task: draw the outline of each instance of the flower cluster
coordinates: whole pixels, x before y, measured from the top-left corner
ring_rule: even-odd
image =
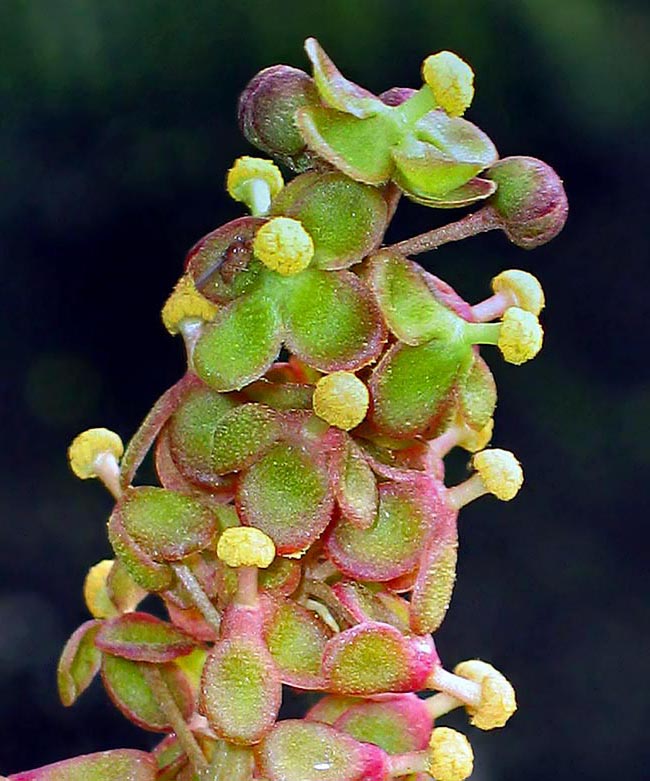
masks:
[[[161,313],[168,332],[182,335],[187,351],[187,373],[158,400],[124,452],[120,437],[104,428],[85,431],[69,447],[70,465],[79,478],[100,478],[116,499],[107,530],[116,558],[91,567],[83,592],[92,618],[76,630],[63,651],[57,675],[63,704],[71,705],[98,674],[115,706],[136,725],[166,735],[151,753],[121,750],[78,758],[10,778],[19,781],[91,780],[382,781],[392,779],[462,781],[472,773],[473,756],[467,737],[436,722],[454,708],[465,708],[471,724],[484,731],[503,726],[516,709],[514,689],[501,673],[486,661],[468,660],[446,669],[433,642],[452,597],[458,551],[457,517],[462,506],[487,493],[508,502],[522,486],[523,471],[512,453],[491,447],[496,385],[478,346],[495,346],[508,363],[521,364],[535,356],[543,344],[539,315],[545,300],[539,281],[523,270],[506,270],[492,280],[492,294],[473,306],[408,256],[487,230],[500,229],[518,246],[532,248],[556,236],[566,220],[567,206],[561,181],[546,164],[526,156],[501,159],[488,135],[462,117],[474,93],[471,67],[449,51],[425,59],[421,89],[392,88],[378,97],[344,78],[313,38],[306,45],[314,76],[284,65],[265,69],[252,80],[241,97],[239,118],[247,139],[297,175],[287,183],[273,161],[242,156],[227,174],[227,191],[251,212],[205,235],[189,252],[183,274]],[[402,195],[428,207],[448,208],[478,203],[481,207],[458,221],[390,247],[382,239]],[[301,719],[278,719],[284,686],[323,694]],[[456,446],[470,452],[472,475],[458,486],[445,483],[444,457]],[[136,470],[151,450],[161,486],[133,485]],[[148,594],[158,595],[166,611],[166,621],[137,609]]]

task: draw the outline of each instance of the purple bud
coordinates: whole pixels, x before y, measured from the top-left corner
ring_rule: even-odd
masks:
[[[310,167],[309,157],[306,151],[306,146],[298,130],[294,119],[296,110],[304,106],[320,104],[314,81],[304,71],[285,65],[278,65],[266,69],[257,74],[249,83],[240,97],[238,112],[239,123],[243,133],[250,142],[265,152],[272,155],[295,170],[300,171]]]
[[[400,105],[413,96],[418,91],[414,89],[406,87],[393,87],[379,95],[379,99],[386,105],[394,107]]]
[[[484,176],[496,182],[499,188],[489,201],[503,221],[502,227],[509,239],[519,247],[531,249],[550,241],[561,231],[567,219],[568,205],[566,194],[561,180],[553,169],[545,163],[535,158],[522,156],[504,158],[496,163]]]

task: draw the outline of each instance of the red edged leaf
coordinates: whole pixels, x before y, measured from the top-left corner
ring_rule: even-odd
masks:
[[[294,382],[280,382],[261,379],[247,386],[243,392],[250,401],[261,403],[280,411],[296,409],[308,410],[312,408],[313,386]]]
[[[133,611],[138,605],[147,595],[147,591],[136,583],[129,574],[123,562],[118,559],[114,561],[113,565],[107,577],[106,584],[107,592],[110,599],[120,614]]]
[[[372,591],[366,584],[343,580],[333,584],[332,589],[341,602],[360,623],[368,620],[378,622],[390,624],[402,631],[409,631],[409,603],[393,594]]]
[[[166,600],[166,609],[173,624],[183,632],[199,642],[215,642],[217,638],[217,634],[214,628],[206,623],[200,610],[194,607],[180,607],[169,600]]]
[[[190,274],[198,291],[208,299],[218,304],[224,304],[245,293],[257,279],[261,265],[253,256],[252,245],[255,234],[265,220],[251,217],[242,217],[226,224],[208,234],[198,241],[188,253],[185,263],[185,270]]]
[[[164,488],[194,497],[217,512],[224,502],[233,501],[235,488],[234,476],[219,477],[215,475],[212,480],[212,487],[208,490],[205,486],[200,487],[186,479],[179,470],[171,454],[168,432],[164,428],[156,441],[155,456],[155,468],[160,481]]]
[[[480,356],[477,351],[474,356],[474,360],[468,372],[461,380],[458,385],[458,393],[459,409],[464,422],[474,430],[479,431],[485,427],[493,416],[497,398],[497,390],[493,375],[485,362]]]
[[[95,620],[90,620],[81,625],[71,636],[64,647],[57,668],[57,682],[60,699],[64,706],[71,706],[88,687],[99,670],[101,663],[101,653],[95,645],[95,638],[101,626],[101,621]]]
[[[415,583],[411,597],[411,627],[414,632],[421,634],[433,632],[440,626],[449,606],[456,576],[457,549],[458,545],[457,528],[457,513],[446,508],[441,508],[437,515],[436,527],[427,542],[422,554]]]
[[[169,662],[194,650],[196,644],[194,640],[171,625],[146,613],[131,613],[105,621],[99,631],[95,641],[98,648],[113,655],[136,661],[155,663]]]
[[[313,78],[321,98],[326,105],[359,118],[365,118],[377,113],[382,110],[382,104],[378,97],[343,76],[315,38],[308,38],[305,42],[305,51],[313,66]]]
[[[144,729],[156,732],[167,732],[172,730],[172,726],[161,709],[156,698],[149,685],[145,673],[146,663],[137,662],[104,653],[102,661],[101,672],[104,686],[111,700],[127,719]],[[183,716],[187,720],[194,710],[194,703],[191,687],[184,673],[173,663],[156,666]]]
[[[433,208],[450,209],[471,205],[488,198],[496,192],[497,186],[495,182],[475,176],[465,184],[450,191],[441,196],[430,196],[409,192],[405,193],[408,198],[416,203]]]
[[[120,749],[80,756],[36,769],[15,774],[8,776],[9,781],[156,781],[156,763],[152,756],[142,751]]]
[[[326,681],[322,674],[322,659],[325,645],[332,633],[320,618],[313,612],[290,600],[285,600],[276,605],[265,625],[265,639],[270,652],[279,670],[283,683],[299,688],[314,690],[326,687]]]
[[[108,528],[108,537],[115,553],[126,569],[129,575],[136,584],[147,591],[154,592],[163,591],[170,587],[174,579],[173,572],[169,566],[155,561],[137,545],[125,531],[120,513],[114,511],[109,519]]]
[[[227,413],[215,427],[211,445],[211,469],[219,475],[244,469],[265,454],[280,437],[282,430],[279,416],[276,411],[264,405],[251,403],[240,406]]]
[[[311,172],[299,176],[282,189],[273,202],[272,213],[297,219],[311,236],[314,244],[313,267],[331,270],[344,269],[358,262],[379,246],[386,228],[388,205],[382,191],[374,187],[357,182],[338,172],[317,173]]]
[[[361,702],[345,710],[332,726],[351,735],[358,740],[379,746],[390,754],[398,754],[427,749],[433,727],[433,720],[423,700],[410,692],[377,701],[369,701]]]
[[[217,643],[204,666],[201,684],[201,711],[217,734],[232,742],[240,744],[251,744],[259,742],[276,721],[281,701],[281,684],[276,666],[270,654],[258,637],[241,635],[227,638]]]
[[[158,770],[156,781],[172,781],[177,778],[179,771],[183,769],[188,763],[187,756],[184,751],[175,734],[165,736],[161,742],[156,745],[152,751],[152,756],[155,758]]]
[[[377,747],[358,742],[348,735],[320,722],[299,720],[284,720],[275,725],[258,750],[258,759],[262,772],[272,781],[385,781],[390,777],[388,755]]]
[[[285,341],[288,348],[309,365],[322,371],[355,370],[367,365],[377,357],[386,339],[386,332],[384,322],[374,298],[368,286],[354,274],[348,271],[327,272],[316,269],[307,269],[303,273],[285,279],[286,292],[284,306],[284,317],[287,330]]]
[[[143,486],[126,490],[113,511],[113,516],[119,517],[126,532],[136,545],[140,547],[155,561],[177,561],[208,546],[217,530],[216,520],[213,513],[197,500],[173,491],[155,487]]]
[[[131,484],[136,472],[153,444],[161,429],[189,391],[200,384],[200,380],[194,375],[187,373],[176,383],[167,390],[156,402],[129,443],[121,461],[120,472],[120,481],[123,489]]]
[[[338,695],[327,694],[308,710],[304,717],[305,721],[316,721],[331,725],[350,708],[362,702],[360,698]]]
[[[220,480],[214,473],[212,466],[212,443],[215,431],[225,416],[232,411],[236,404],[232,396],[218,393],[206,387],[193,388],[185,397],[170,419],[167,428],[171,455],[182,475],[192,482],[210,489],[220,486]]]
[[[338,479],[336,483],[336,497],[342,513],[349,521],[361,529],[366,529],[372,526],[377,516],[379,496],[376,479],[363,454],[355,445],[351,439],[347,439],[340,455],[340,462],[338,470]]]
[[[365,622],[340,633],[327,642],[322,668],[329,680],[330,691],[341,694],[365,696],[387,692],[411,692],[422,688],[427,677],[439,660],[431,637],[406,637],[393,626],[377,622]]]
[[[322,533],[329,522],[333,507],[333,497],[330,489],[328,472],[321,460],[313,457],[305,448],[283,442],[275,445],[269,452],[242,474],[237,491],[237,508],[243,523],[261,529],[273,539],[279,554],[296,553],[314,542]]]
[[[433,523],[432,506],[423,500],[420,480],[413,480],[407,483],[384,483],[379,486],[379,509],[375,523],[369,529],[360,529],[345,518],[341,518],[332,529],[326,538],[326,552],[340,570],[354,578],[372,581],[389,581],[412,570],[417,563],[421,549]]]

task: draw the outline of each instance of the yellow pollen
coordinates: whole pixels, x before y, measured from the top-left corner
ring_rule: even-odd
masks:
[[[502,272],[492,279],[492,288],[495,293],[510,293],[516,306],[536,316],[540,314],[545,305],[544,293],[541,285],[535,276],[522,270],[513,269]]]
[[[268,185],[270,197],[273,198],[284,186],[283,177],[278,167],[270,160],[246,156],[237,159],[227,175],[226,185],[229,195],[235,200],[241,202],[248,202],[248,185],[257,180],[264,182]]]
[[[434,55],[427,57],[422,66],[422,73],[424,80],[433,92],[435,100],[444,111],[451,116],[462,116],[471,103],[474,95],[474,74],[472,68],[456,54],[448,51],[442,51]]]
[[[481,729],[486,730],[504,726],[517,708],[515,693],[512,686],[505,676],[488,663],[478,660],[471,660],[458,664],[453,671],[458,675],[478,683],[481,687],[481,699],[478,705],[473,707],[467,705],[467,710],[471,717],[471,724]]]
[[[469,740],[461,733],[448,727],[438,727],[433,730],[429,745],[429,760],[427,771],[437,781],[463,781],[470,776],[473,770],[473,752]]]
[[[162,317],[163,323],[168,332],[173,335],[178,334],[180,323],[184,320],[193,318],[208,321],[213,319],[217,311],[217,307],[197,291],[192,278],[188,275],[181,277],[162,309]]]
[[[277,217],[270,220],[259,229],[254,239],[253,248],[255,256],[269,268],[284,276],[289,276],[297,273],[307,268],[314,254],[314,246],[311,237],[298,220],[284,217]]]
[[[117,615],[118,612],[111,600],[108,594],[107,587],[107,579],[115,560],[103,560],[90,568],[84,582],[83,590],[84,600],[89,611],[94,617],[99,619],[108,618]]]
[[[530,312],[518,307],[509,307],[503,317],[497,344],[507,362],[519,365],[535,357],[541,349],[543,341],[543,330],[536,316]]]
[[[503,501],[508,501],[515,497],[523,483],[523,472],[520,464],[512,453],[501,449],[494,448],[481,451],[473,456],[472,464],[479,474],[482,481],[488,491]]]
[[[260,568],[268,568],[275,558],[275,546],[271,538],[256,527],[230,527],[224,531],[219,539],[217,547],[217,557],[230,567],[252,566]]]
[[[494,420],[490,419],[486,425],[478,432],[468,427],[466,429],[466,433],[459,442],[459,445],[468,451],[474,453],[484,449],[492,438],[494,426]]]
[[[75,475],[82,479],[87,479],[97,477],[96,464],[98,458],[108,454],[113,455],[117,461],[122,455],[124,451],[123,443],[117,434],[105,428],[95,428],[84,431],[75,438],[68,449],[68,458],[70,466]]]
[[[360,424],[364,418],[368,409],[369,401],[369,393],[365,384],[351,372],[339,371],[321,377],[316,384],[313,399],[313,406],[315,414],[324,420],[332,426],[345,430],[350,430]]]

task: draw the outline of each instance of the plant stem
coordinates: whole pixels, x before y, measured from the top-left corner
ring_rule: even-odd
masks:
[[[195,737],[185,721],[159,669],[154,665],[142,664],[143,674],[158,704],[168,720],[174,731],[178,740],[187,756],[190,763],[197,774],[201,774],[208,769],[208,763]]]
[[[221,622],[221,618],[218,612],[204,591],[201,585],[189,567],[183,564],[173,564],[173,568],[178,578],[189,593],[196,606],[200,611],[207,623],[218,633],[220,629]]]
[[[501,227],[501,221],[496,211],[490,206],[485,206],[479,210],[457,221],[382,249],[386,251],[399,253],[403,255],[413,255],[432,250],[448,242],[456,241]]]

